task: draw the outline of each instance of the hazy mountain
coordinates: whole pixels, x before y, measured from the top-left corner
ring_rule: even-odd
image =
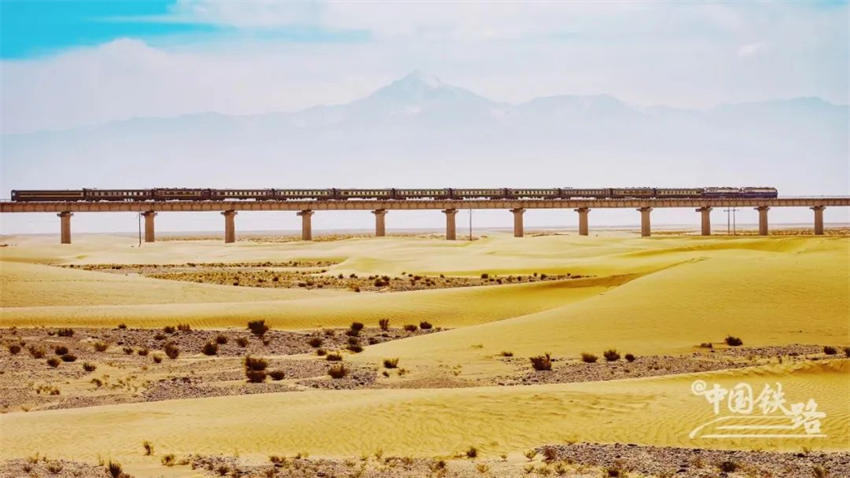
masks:
[[[848,107],[810,98],[717,106],[709,110],[633,106],[610,96],[551,96],[515,105],[493,101],[420,72],[414,72],[361,99],[343,105],[317,106],[302,111],[248,116],[232,116],[210,113],[168,118],[136,119],[65,131],[2,136],[2,197],[12,188],[60,187],[189,186],[404,186],[519,185],[562,186],[623,185],[774,185],[787,194],[848,193]]]

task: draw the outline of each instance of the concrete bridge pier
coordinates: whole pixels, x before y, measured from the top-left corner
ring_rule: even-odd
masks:
[[[302,230],[301,239],[305,241],[312,241],[312,231],[311,218],[315,211],[309,210],[302,210],[296,214],[301,217],[302,221]]]
[[[73,212],[65,211],[56,215],[60,218],[60,244],[71,244],[71,216],[73,216]]]
[[[767,206],[759,206],[754,209],[759,212],[759,222],[758,231],[759,235],[768,235],[768,210],[771,209]]]
[[[579,235],[586,236],[588,235],[588,218],[589,208],[578,208],[574,210],[579,214]]]
[[[387,211],[386,209],[378,209],[371,212],[375,215],[375,233],[376,237],[384,237],[386,233],[385,228],[385,218]]]
[[[224,243],[231,243],[235,242],[235,217],[237,213],[235,210],[227,210],[220,213],[224,216],[225,222],[225,234]],[[147,229],[146,232],[147,235]]]
[[[513,225],[514,233],[514,237],[524,237],[523,216],[525,209],[523,208],[516,208],[510,210],[514,216],[514,227]]]
[[[148,211],[141,213],[145,220],[145,227],[144,242],[151,243],[155,242],[155,228],[154,219],[157,214],[155,211]]]
[[[458,210],[456,209],[447,209],[442,211],[446,216],[446,231],[445,235],[447,240],[456,240],[456,217]]]
[[[650,237],[651,235],[650,214],[653,208],[649,207],[642,207],[637,209],[641,214],[641,237]]]
[[[706,206],[698,208],[694,211],[701,213],[701,235],[706,236],[711,235],[711,231],[710,214],[713,208]]]
[[[820,205],[811,207],[814,212],[814,235],[824,235],[823,213],[825,206]]]

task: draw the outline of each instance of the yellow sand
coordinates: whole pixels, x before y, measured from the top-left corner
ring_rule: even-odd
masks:
[[[150,440],[161,454],[215,453],[249,455],[292,454],[306,451],[312,455],[355,456],[381,449],[389,455],[441,456],[454,454],[474,445],[487,455],[520,450],[542,444],[578,440],[700,447],[800,450],[803,446],[825,450],[850,448],[850,409],[845,398],[850,394],[850,362],[846,360],[800,366],[776,365],[755,369],[611,382],[519,387],[403,390],[319,391],[157,402],[31,413],[14,413],[0,416],[0,458],[30,455],[35,451],[93,461],[98,454],[116,457],[125,463],[143,462],[141,442]],[[714,417],[710,404],[691,393],[691,383],[697,378],[729,388],[744,380],[758,391],[767,383],[782,382],[789,404],[814,398],[827,416],[820,421],[826,438],[764,439],[690,439],[689,431]]]
[[[372,346],[347,360],[374,362],[383,357],[399,357],[414,377],[427,377],[444,366],[463,365],[462,378],[504,372],[504,365],[493,356],[506,349],[520,357],[547,352],[567,356],[613,348],[637,354],[684,353],[702,341],[720,342],[727,333],[741,337],[746,345],[806,343],[850,345],[850,239],[825,237],[670,237],[642,239],[626,234],[607,234],[600,237],[552,236],[515,239],[501,234],[470,243],[420,238],[392,238],[313,243],[223,245],[217,242],[165,243],[130,249],[127,239],[75,236],[78,244],[62,247],[48,243],[56,238],[6,238],[12,246],[0,249],[1,325],[112,325],[120,317],[130,325],[156,326],[180,321],[197,325],[243,327],[248,318],[266,317],[275,327],[296,328],[390,318],[395,325],[427,319],[437,326],[458,327],[452,331]],[[708,405],[689,393],[693,375],[609,382],[501,388],[323,391],[176,401],[0,415],[0,457],[21,456],[39,451],[91,460],[98,454],[116,456],[140,468],[152,459],[141,457],[141,441],[150,439],[161,453],[293,454],[301,450],[323,455],[355,455],[381,448],[388,454],[440,455],[456,453],[473,444],[488,454],[519,450],[548,442],[579,440],[707,447],[850,449],[850,409],[850,366],[845,359],[798,368],[789,364],[700,375],[730,385],[744,379],[754,385],[781,380],[791,400],[816,399],[829,416],[824,422],[825,440],[690,441],[686,433],[712,416]],[[594,276],[586,280],[385,294],[361,294],[327,291],[277,291],[177,283],[97,273],[46,268],[42,263],[165,263],[266,260],[320,257],[343,258],[329,273],[445,273],[449,274],[570,273]],[[62,289],[61,300],[51,297]],[[103,292],[103,283],[115,290]]]

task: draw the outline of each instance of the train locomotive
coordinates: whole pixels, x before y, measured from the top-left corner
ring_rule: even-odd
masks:
[[[641,187],[637,188],[481,188],[461,188],[385,189],[378,188],[368,189],[230,189],[195,188],[111,189],[50,190],[11,190],[11,200],[15,202],[142,201],[216,201],[229,200],[252,201],[329,200],[417,200],[440,199],[460,200],[483,199],[487,200],[504,199],[676,199],[770,199],[778,197],[777,189],[772,187],[716,187],[694,188],[660,188]]]

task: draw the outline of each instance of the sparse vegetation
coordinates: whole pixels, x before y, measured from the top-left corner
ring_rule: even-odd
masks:
[[[413,324],[408,324],[404,325],[404,330],[408,332],[414,332],[418,329],[417,325]]]
[[[328,353],[326,357],[327,362],[328,361],[342,361],[342,355],[338,353],[334,352],[335,353]]]
[[[124,475],[122,466],[119,462],[114,462],[110,460],[107,465],[106,468],[109,474],[113,478],[121,478],[126,475]]]
[[[50,357],[46,362],[49,366],[54,368],[58,367],[60,363],[59,359],[55,357]]]
[[[216,336],[215,341],[218,345],[223,345],[228,343],[228,337],[222,334],[220,334]]]
[[[248,343],[248,339],[245,337],[240,337],[236,339],[237,344],[241,347],[247,347]]]
[[[340,379],[345,377],[349,372],[349,371],[344,364],[335,364],[328,369],[328,375],[335,379]]]
[[[169,342],[164,345],[163,350],[167,356],[171,359],[177,359],[180,353],[179,349],[173,342]]]
[[[184,324],[178,324],[177,327],[178,330],[183,332],[187,332],[191,331],[191,328],[189,324]]]
[[[72,354],[65,354],[60,357],[62,361],[67,362],[73,362],[77,360],[76,356]]]
[[[162,457],[161,460],[162,465],[171,467],[175,465],[176,463],[176,458],[174,454],[167,454]]]
[[[848,347],[844,347],[843,351],[844,351],[846,357],[850,358],[850,346],[846,346]]]
[[[531,364],[534,370],[543,371],[547,371],[551,370],[551,358],[549,352],[544,355],[532,357],[530,357]]]
[[[275,381],[279,381],[283,379],[285,376],[285,372],[282,370],[273,370],[268,373],[268,376],[272,378],[271,379]]]
[[[635,358],[636,358],[633,354],[629,353],[628,352],[625,356],[625,359],[629,362],[634,362]]]
[[[257,320],[248,322],[248,328],[256,337],[262,338],[269,329],[264,320]]]
[[[478,451],[476,447],[472,446],[470,446],[466,451],[465,453],[468,458],[473,459],[477,457],[478,455]]]
[[[594,363],[597,361],[597,357],[593,354],[589,353],[582,353],[581,356],[582,361],[586,363]]]
[[[739,337],[731,336],[733,335],[728,335],[725,339],[725,343],[730,346],[740,346],[744,343],[742,341]]]
[[[500,355],[504,357],[513,357],[513,352],[509,351],[502,351]]]
[[[323,343],[323,339],[320,337],[311,337],[308,341],[308,345],[309,345],[314,348],[316,348],[320,347]]]
[[[620,354],[614,349],[610,349],[603,352],[603,354],[604,358],[609,362],[618,361],[620,358]]]
[[[147,356],[149,353],[149,349],[146,347],[142,347],[136,351],[139,356]]]
[[[429,330],[433,328],[432,324],[426,321],[422,321],[419,325],[419,328],[423,330]]]
[[[379,326],[382,331],[388,331],[389,329],[390,320],[386,318],[379,320]]]
[[[11,355],[17,355],[21,350],[21,346],[18,344],[9,344],[7,347]]]
[[[45,352],[44,348],[32,345],[27,348],[27,349],[32,358],[39,359],[43,358],[45,354]]]
[[[829,355],[833,355],[837,354],[837,350],[835,347],[831,346],[824,346],[823,349],[824,354]]]
[[[265,381],[266,375],[265,371],[268,366],[268,361],[264,359],[247,356],[244,359],[245,374],[249,383],[261,383]]]
[[[102,341],[98,341],[93,344],[95,351],[99,352],[103,352],[107,350],[109,345],[106,343]]]
[[[69,350],[66,346],[58,345],[60,346],[55,346],[54,349],[55,354],[60,356],[63,355],[68,354]]]
[[[202,353],[209,356],[217,355],[218,351],[218,344],[214,342],[208,342],[206,343],[205,343],[202,349]]]
[[[154,454],[154,448],[152,444],[149,441],[145,440],[142,445],[145,451],[145,456],[150,456]]]
[[[57,330],[57,335],[61,337],[72,337],[74,334],[74,330],[70,328],[61,328]]]
[[[724,461],[719,464],[719,466],[720,470],[727,473],[731,473],[736,471],[737,469],[738,471],[739,466],[736,462],[732,461]]]
[[[353,323],[349,326],[351,330],[360,331],[364,328],[364,324],[360,322],[351,322]]]
[[[173,334],[177,331],[176,330],[174,326],[165,326],[162,331],[168,334]]]
[[[384,367],[388,369],[392,369],[397,368],[398,363],[399,359],[398,358],[395,358],[391,359],[384,359],[383,362]]]

